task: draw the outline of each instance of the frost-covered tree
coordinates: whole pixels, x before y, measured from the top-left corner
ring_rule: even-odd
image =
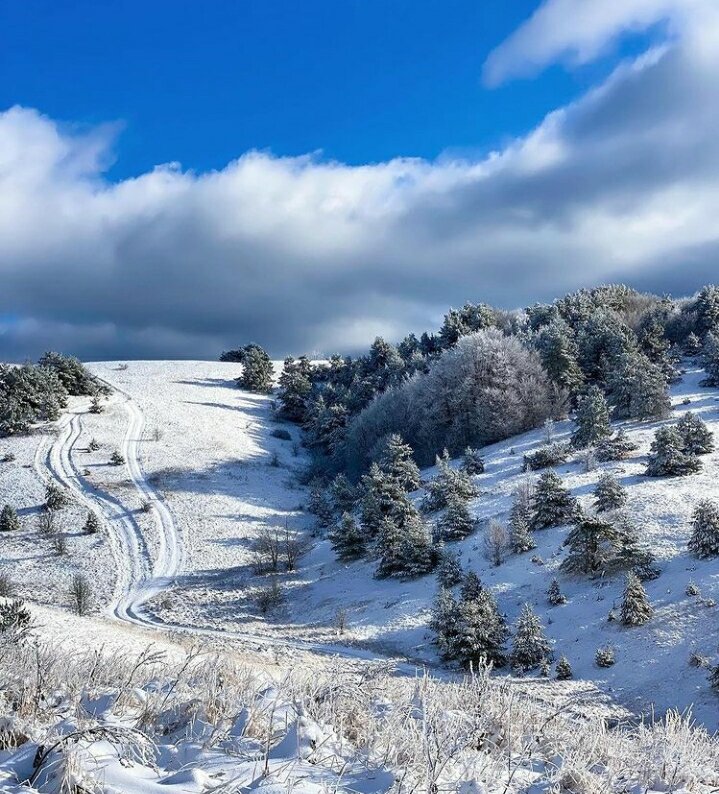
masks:
[[[625,431],[620,428],[614,436],[605,437],[597,442],[595,449],[596,459],[600,462],[605,462],[623,460],[627,458],[630,454],[638,448],[637,444],[631,441]]]
[[[459,621],[455,649],[455,656],[465,667],[471,664],[476,667],[483,661],[491,662],[500,667],[506,662],[505,645],[509,633],[504,619],[500,613],[493,595],[488,589],[482,588],[475,598],[462,598],[459,607]]]
[[[719,556],[719,505],[712,501],[706,499],[699,502],[694,511],[692,521],[692,533],[687,547],[700,558],[707,558]]]
[[[525,603],[518,619],[514,635],[511,653],[511,661],[513,666],[521,670],[527,670],[537,666],[545,658],[549,658],[551,651],[551,644],[544,634],[540,620],[529,603]]]
[[[441,509],[449,504],[449,500],[455,498],[466,502],[477,495],[477,491],[469,475],[461,469],[454,469],[449,464],[449,457],[446,449],[442,457],[437,456],[436,461],[438,472],[436,476],[430,480],[426,487],[427,492],[422,505],[423,509],[429,512]]]
[[[344,473],[340,472],[332,481],[330,485],[330,495],[335,511],[341,514],[345,512],[352,512],[357,498],[357,490],[353,487]]]
[[[458,652],[458,642],[460,617],[459,612],[459,605],[449,589],[442,586],[438,591],[433,604],[429,624],[430,629],[434,632],[434,642],[443,660],[453,660],[457,658]]]
[[[499,566],[504,560],[508,551],[511,547],[511,542],[509,533],[505,525],[501,522],[495,519],[491,519],[484,533],[483,542],[484,553],[486,558],[495,566]]]
[[[617,418],[646,419],[664,418],[668,415],[671,405],[668,394],[666,377],[658,366],[654,364],[643,354],[633,349],[623,353],[612,368],[608,381],[610,401],[614,406],[614,413]]]
[[[536,344],[541,356],[544,367],[552,381],[572,394],[577,392],[584,382],[584,376],[577,360],[577,346],[572,334],[571,328],[565,320],[560,317],[556,317],[541,329],[537,337]]]
[[[710,387],[719,387],[719,326],[713,331],[709,331],[704,338],[702,350],[702,361],[706,375],[706,378],[702,381],[700,385]]]
[[[377,464],[372,464],[368,473],[362,479],[361,521],[366,532],[372,537],[376,535],[383,520],[388,517],[395,523],[402,527],[407,520],[416,517],[417,512],[406,493],[396,481],[381,470]]]
[[[518,511],[512,513],[510,517],[509,530],[510,545],[513,553],[518,554],[526,552],[535,549],[537,545],[532,534],[530,520],[524,513]]]
[[[468,446],[465,449],[462,462],[462,468],[468,475],[472,476],[482,474],[485,470],[485,463],[478,450]]]
[[[697,315],[696,329],[700,336],[719,328],[719,287],[712,285],[707,285],[701,289],[696,299],[694,307]]]
[[[308,399],[312,389],[312,366],[309,360],[303,356],[296,360],[292,357],[288,357],[284,360],[283,369],[278,380],[280,389],[278,398],[282,415],[293,422],[303,422],[306,416]]]
[[[46,489],[45,496],[45,505],[48,510],[59,510],[65,507],[69,502],[66,492],[54,483],[49,483]]]
[[[437,522],[438,536],[445,541],[461,540],[467,537],[474,531],[475,525],[475,521],[468,509],[467,502],[455,494],[452,494],[449,499],[446,510]]]
[[[376,546],[379,559],[375,574],[376,578],[396,577],[406,579],[419,577],[433,570],[437,562],[437,550],[432,541],[431,535],[419,516],[414,516],[401,525],[396,519],[388,516],[381,521]]]
[[[701,455],[713,452],[715,447],[713,434],[708,428],[702,419],[691,411],[683,415],[676,425],[676,428],[682,439],[685,453],[692,455]]]
[[[104,407],[99,396],[100,395],[94,395],[92,398],[89,410],[89,412],[95,414],[99,414],[104,411]]]
[[[562,655],[558,661],[555,668],[556,680],[570,680],[573,676],[571,666],[566,656]]]
[[[684,340],[683,349],[684,354],[689,357],[696,357],[700,355],[702,351],[702,346],[700,338],[694,333],[690,332]]]
[[[655,316],[642,329],[639,340],[642,351],[652,363],[658,366],[668,381],[674,380],[677,374],[674,357],[671,348],[671,344],[667,338],[663,327]]]
[[[638,626],[647,623],[651,618],[653,614],[653,610],[650,604],[645,590],[638,576],[634,572],[627,573],[625,588],[622,603],[620,609],[620,619],[622,624],[626,626]]]
[[[655,477],[668,476],[682,476],[698,472],[701,468],[701,462],[696,455],[686,452],[682,436],[676,427],[662,427],[657,430],[650,449],[646,471],[646,475]]]
[[[0,513],[0,532],[5,532],[20,530],[20,522],[15,508],[8,504],[6,504]]]
[[[256,393],[268,393],[272,391],[274,369],[271,360],[266,352],[260,346],[254,345],[247,349],[242,361],[242,374],[237,380],[240,387]]]
[[[612,474],[608,472],[601,475],[594,490],[595,504],[595,508],[597,512],[606,512],[621,509],[626,505],[628,497],[626,491]]]
[[[602,572],[608,567],[616,554],[617,546],[617,533],[612,524],[597,517],[591,516],[585,516],[580,519],[567,536],[564,545],[569,547],[569,554],[562,564],[563,569],[572,573],[595,574]]]
[[[600,440],[611,435],[611,427],[609,413],[609,407],[602,391],[595,384],[588,388],[586,392],[578,398],[574,419],[577,427],[572,436],[572,444],[575,448],[579,449],[595,444]]]
[[[451,588],[462,582],[464,574],[459,555],[448,549],[442,548],[439,553],[438,558],[437,577],[442,587]]]
[[[332,502],[326,490],[320,482],[315,482],[311,488],[307,507],[308,511],[316,517],[318,524],[322,527],[327,527],[331,525],[334,515]]]
[[[114,466],[121,466],[125,464],[125,458],[123,454],[119,451],[115,449],[110,456],[110,464]]]
[[[468,570],[465,574],[462,582],[461,591],[461,598],[464,600],[469,600],[476,599],[482,591],[483,586],[479,577],[474,570]]]
[[[394,479],[400,487],[409,492],[419,489],[421,483],[420,472],[418,467],[414,460],[412,447],[405,443],[399,434],[393,433],[387,438],[379,460],[380,469],[386,474]]]
[[[578,503],[569,490],[564,487],[560,476],[554,470],[548,470],[540,476],[532,496],[532,529],[539,530],[571,523],[576,519],[579,509]]]
[[[76,396],[94,395],[100,393],[109,393],[108,387],[98,381],[77,358],[54,352],[47,352],[39,359],[38,364],[42,369],[54,371],[69,395]]]
[[[567,603],[567,598],[561,591],[558,580],[556,578],[552,580],[547,591],[547,599],[549,604],[553,606],[561,605]]]
[[[613,516],[613,524],[616,534],[616,554],[612,564],[613,569],[632,570],[642,579],[656,578],[658,572],[654,567],[654,556],[641,541],[639,531],[635,525],[625,513],[620,511]]]
[[[94,511],[88,511],[87,518],[83,527],[83,534],[96,534],[100,529],[100,523],[99,519],[97,515]]]
[[[342,561],[352,561],[360,558],[366,553],[366,536],[351,514],[345,512],[338,523],[332,530],[330,534],[330,541],[337,558]]]

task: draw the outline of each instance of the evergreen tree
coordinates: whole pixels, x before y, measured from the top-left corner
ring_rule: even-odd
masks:
[[[542,360],[543,365],[552,381],[571,394],[575,394],[582,386],[584,382],[584,376],[577,360],[577,347],[568,324],[563,319],[556,317],[542,329],[537,338],[537,344]]]
[[[442,587],[447,588],[451,588],[462,582],[464,574],[459,555],[443,547],[439,554],[439,561],[437,575],[439,581]]]
[[[471,476],[482,474],[485,470],[485,466],[484,461],[481,456],[479,450],[475,449],[471,447],[467,447],[464,452],[462,467],[465,473]]]
[[[509,525],[510,541],[514,553],[521,553],[537,547],[531,532],[533,515],[532,504],[533,487],[530,480],[526,479],[514,490],[513,502],[510,511]]]
[[[603,462],[622,460],[626,459],[630,454],[638,448],[638,445],[631,441],[625,431],[620,428],[614,436],[606,437],[598,441],[595,450],[595,454],[598,461]]]
[[[100,522],[96,513],[89,510],[86,521],[83,527],[83,534],[94,534],[98,532],[100,528]]]
[[[252,345],[246,350],[242,362],[243,370],[241,375],[238,379],[238,384],[243,388],[256,393],[268,393],[272,391],[274,371],[272,363],[268,355],[260,346]]]
[[[459,608],[458,634],[455,647],[455,657],[465,666],[477,666],[484,660],[501,667],[505,662],[506,658],[504,647],[508,636],[507,624],[499,611],[493,594],[483,587],[475,598],[468,599],[462,598]]]
[[[621,354],[609,375],[608,385],[610,393],[610,400],[614,405],[614,413],[617,418],[646,419],[665,418],[668,414],[671,406],[667,390],[667,381],[662,371],[639,351],[629,350]]]
[[[579,509],[578,503],[569,490],[564,487],[561,479],[555,471],[549,470],[540,476],[532,497],[532,528],[536,530],[568,524],[576,519]]]
[[[555,671],[557,680],[567,680],[572,679],[573,675],[570,663],[566,657],[562,655],[556,665]]]
[[[545,658],[549,658],[551,651],[551,645],[545,636],[539,619],[529,603],[525,603],[518,619],[514,636],[511,654],[512,665],[521,670],[527,670],[538,665]]]
[[[279,400],[282,415],[293,422],[303,422],[306,417],[308,398],[312,390],[312,366],[308,359],[303,356],[296,360],[292,357],[287,357],[284,361],[283,370],[278,381],[280,389]]]
[[[461,588],[461,596],[462,600],[474,600],[478,598],[483,589],[479,576],[472,570],[468,570],[464,576]]]
[[[707,558],[719,556],[719,506],[710,500],[701,500],[694,511],[692,522],[692,534],[687,547],[700,558]]]
[[[604,473],[599,479],[594,491],[595,503],[595,508],[597,512],[606,512],[621,509],[627,504],[627,493],[614,476],[610,473]]]
[[[370,537],[374,537],[378,532],[383,520],[388,517],[396,524],[401,527],[409,520],[417,517],[417,512],[406,493],[394,479],[386,474],[374,463],[367,474],[362,479],[363,496],[361,506],[361,518],[363,527]]]
[[[648,600],[646,592],[639,579],[635,573],[631,572],[627,574],[624,595],[620,610],[620,615],[621,623],[626,626],[634,626],[643,625],[651,619],[653,610]]]
[[[16,510],[11,505],[6,504],[3,508],[0,514],[0,532],[16,531],[20,529],[20,522]]]
[[[707,427],[703,420],[691,411],[683,415],[676,425],[676,428],[682,439],[685,453],[692,455],[701,455],[713,452],[715,447],[714,443],[713,434]]]
[[[462,470],[455,470],[449,466],[449,455],[445,449],[442,457],[437,456],[436,463],[439,470],[437,475],[426,486],[427,493],[423,502],[423,509],[429,512],[441,509],[446,506],[452,496],[467,501],[477,495],[477,491],[468,474]]]
[[[719,287],[712,285],[706,285],[699,293],[696,300],[695,307],[697,315],[697,332],[701,336],[708,332],[712,332],[719,327]]]
[[[452,494],[450,498],[445,512],[437,522],[438,535],[445,541],[460,540],[469,536],[474,530],[475,526],[475,522],[469,511],[466,501],[459,498],[456,494]]]
[[[400,524],[393,518],[388,516],[383,519],[379,529],[377,540],[378,564],[375,575],[378,579],[394,576],[401,578],[416,578],[432,571],[437,564],[437,553],[427,528],[417,515]]]
[[[640,343],[642,351],[653,364],[657,365],[668,381],[672,381],[676,376],[676,369],[671,351],[671,345],[666,337],[664,329],[660,322],[654,317],[644,327],[640,335]]]
[[[421,485],[420,471],[413,458],[413,451],[410,445],[406,444],[399,434],[391,434],[385,444],[379,463],[380,469],[386,474],[394,479],[402,489],[409,492],[417,490]]]
[[[333,511],[331,501],[321,483],[317,482],[311,487],[307,509],[310,513],[316,516],[319,526],[324,527],[330,526],[333,520]]]
[[[64,490],[62,489],[54,483],[49,483],[46,489],[45,496],[45,505],[50,510],[58,510],[64,508],[68,503],[68,498]]]
[[[702,351],[702,361],[706,374],[706,378],[702,381],[700,385],[710,387],[719,387],[719,326],[715,332],[710,331],[705,335]]]
[[[562,594],[558,580],[556,578],[552,580],[547,591],[547,599],[549,604],[553,606],[562,605],[567,603],[566,595]]]
[[[338,473],[330,485],[330,492],[333,505],[336,511],[341,514],[345,512],[351,512],[354,508],[357,497],[356,491],[352,486],[344,473]]]
[[[611,435],[611,428],[609,416],[609,408],[603,392],[596,386],[592,385],[587,389],[586,393],[579,397],[574,417],[577,428],[572,436],[572,443],[574,447],[579,449],[595,444],[600,440]]]
[[[101,402],[99,395],[96,395],[92,398],[90,406],[89,411],[94,414],[99,414],[104,411],[104,407]]]
[[[616,553],[618,540],[616,531],[612,524],[597,517],[586,516],[581,518],[567,536],[564,545],[569,547],[569,554],[562,564],[563,569],[570,572],[588,574],[594,574],[604,571],[610,564]]]
[[[640,542],[639,533],[636,527],[625,513],[620,512],[616,515],[614,523],[617,551],[612,567],[624,570],[632,569],[642,579],[656,578],[658,572],[653,568],[654,558],[651,552]]]
[[[684,354],[689,357],[696,357],[700,355],[702,351],[701,339],[694,333],[690,332],[684,341],[683,348]]]
[[[429,625],[435,636],[434,643],[438,649],[442,659],[447,660],[457,659],[458,655],[459,617],[459,605],[449,589],[445,587],[441,587],[436,595],[432,609]]]
[[[342,561],[351,561],[361,558],[366,552],[366,536],[350,513],[344,512],[339,523],[334,527],[330,535],[331,544],[338,559]]]
[[[646,471],[646,475],[655,477],[668,476],[681,476],[698,472],[701,468],[701,462],[696,455],[687,453],[684,448],[684,441],[679,431],[674,427],[662,427],[656,431],[654,440],[651,445]]]

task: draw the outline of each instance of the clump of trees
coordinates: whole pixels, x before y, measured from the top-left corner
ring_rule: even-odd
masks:
[[[702,464],[697,454],[687,449],[684,437],[677,426],[671,427],[662,427],[657,430],[653,441],[651,445],[645,474],[652,477],[675,476],[683,476],[698,472],[701,468]]]

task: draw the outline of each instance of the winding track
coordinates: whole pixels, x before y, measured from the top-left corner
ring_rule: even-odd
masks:
[[[82,432],[82,418],[89,404],[87,400],[59,420],[57,436],[45,436],[35,455],[35,469],[42,480],[52,479],[73,493],[78,501],[97,513],[105,520],[118,574],[114,596],[106,611],[110,617],[123,622],[156,629],[299,650],[366,661],[386,660],[386,658],[366,650],[339,644],[325,644],[263,636],[241,631],[228,631],[212,628],[165,622],[149,610],[146,603],[171,585],[182,568],[183,556],[182,544],[172,513],[142,471],[139,452],[145,421],[141,408],[129,395],[112,386],[113,390],[121,396],[129,420],[121,450],[130,477],[143,502],[149,502],[159,544],[156,559],[152,562],[141,528],[133,513],[118,500],[90,483],[73,463],[72,452]],[[412,663],[399,663],[398,672],[415,675],[419,668]]]

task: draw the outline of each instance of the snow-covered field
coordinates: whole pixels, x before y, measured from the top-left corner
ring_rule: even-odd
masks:
[[[2,537],[1,569],[12,576],[22,596],[39,603],[67,605],[67,585],[74,570],[89,573],[99,605],[112,615],[137,623],[199,628],[216,640],[241,640],[246,648],[271,639],[286,655],[319,647],[364,658],[385,652],[436,663],[426,625],[437,584],[432,576],[412,582],[373,579],[373,563],[338,564],[326,540],[312,537],[313,520],[300,510],[308,496],[297,480],[305,461],[297,428],[273,421],[270,397],[247,394],[236,388],[237,364],[176,361],[92,364],[89,369],[116,388],[101,415],[88,414],[88,400],[74,399],[58,427],[26,438],[0,440],[0,457],[11,451],[17,459],[0,465],[0,502],[10,501],[21,511],[22,532]],[[663,575],[646,585],[656,613],[644,627],[625,629],[605,618],[622,593],[622,577],[596,581],[558,575],[569,603],[550,608],[544,594],[563,556],[566,528],[535,533],[539,548],[492,568],[482,554],[482,530],[458,545],[464,564],[475,569],[496,594],[502,609],[513,622],[526,600],[534,604],[557,651],[569,657],[577,681],[570,685],[526,679],[520,685],[526,691],[569,693],[575,701],[595,702],[603,691],[636,710],[694,707],[694,715],[712,730],[717,728],[717,700],[708,687],[706,670],[688,666],[688,655],[694,650],[717,662],[719,606],[719,562],[697,560],[686,551],[691,511],[700,497],[719,497],[719,455],[703,456],[703,473],[686,478],[649,479],[642,476],[647,450],[657,423],[624,425],[640,447],[629,460],[586,471],[578,459],[559,468],[566,483],[586,503],[602,470],[611,468],[629,490],[630,509],[657,556]],[[296,572],[282,576],[287,595],[284,607],[270,619],[259,614],[253,595],[261,583],[252,570],[252,543],[263,528],[286,525],[314,542]],[[472,509],[480,519],[506,515],[511,494],[521,478],[522,455],[542,444],[541,431],[485,449],[486,473],[475,478],[481,492]],[[35,527],[46,479],[52,475],[71,488],[76,504],[60,512],[63,530],[68,533],[68,553],[59,556]],[[697,386],[702,374],[691,369],[673,389],[674,419],[687,409],[698,411],[711,429],[719,431],[719,393]],[[106,529],[96,537],[77,534],[88,509],[101,510]],[[609,643],[616,648],[617,665],[603,670],[594,665],[595,649]],[[347,628],[340,639],[334,626],[338,608],[347,612]],[[115,449],[123,452],[127,464],[113,467],[108,460]],[[690,578],[700,587],[701,598],[683,593]],[[280,426],[293,436],[289,442],[271,435]],[[559,440],[571,431],[569,421],[555,428]],[[86,450],[93,437],[100,446],[94,453]]]

